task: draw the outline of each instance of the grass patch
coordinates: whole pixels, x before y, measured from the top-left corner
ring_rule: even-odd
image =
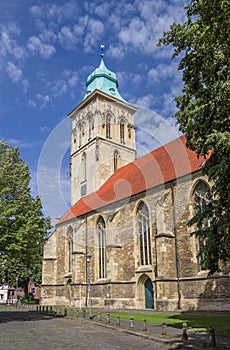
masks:
[[[124,319],[129,320],[132,315],[135,322],[142,322],[145,318],[148,324],[161,325],[164,320],[168,326],[176,328],[182,329],[182,325],[185,321],[187,323],[188,329],[196,331],[204,332],[208,332],[209,327],[212,326],[215,328],[216,334],[224,336],[230,336],[230,316],[226,315],[193,315],[184,313],[184,314],[151,314],[146,314],[124,313],[115,313],[117,314],[110,313],[110,317],[115,318],[118,314],[120,317],[120,319]],[[104,317],[106,317],[106,314],[100,314]]]
[[[182,325],[185,321],[187,323],[188,329],[201,332],[208,332],[210,326],[213,326],[217,335],[224,336],[230,336],[230,315],[210,315],[200,314],[178,313],[148,313],[140,313],[120,312],[112,313],[111,311],[110,316],[112,318],[116,318],[119,314],[120,319],[129,320],[132,315],[134,318],[134,322],[138,322],[142,323],[145,318],[148,324],[161,325],[163,321],[166,322],[167,326],[182,329]],[[81,317],[83,316],[84,309],[80,310],[73,308],[67,308],[69,312],[73,314],[78,312]],[[64,312],[65,307],[53,307],[53,309],[58,312]],[[108,315],[101,310],[101,316],[105,318]],[[94,317],[98,312],[100,310],[93,309]],[[84,311],[89,312],[87,309]]]

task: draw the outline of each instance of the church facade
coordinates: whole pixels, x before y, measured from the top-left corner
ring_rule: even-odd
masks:
[[[66,305],[81,308],[89,305],[89,299],[93,307],[168,310],[184,309],[223,310],[230,309],[230,268],[225,266],[221,272],[210,278],[203,265],[202,257],[198,257],[200,246],[206,242],[200,242],[192,233],[196,228],[187,226],[187,222],[192,218],[197,208],[210,199],[210,185],[201,172],[205,159],[186,148],[186,140],[184,135],[136,160],[136,153],[134,115],[137,109],[125,101],[119,93],[116,75],[106,68],[103,56],[100,65],[87,79],[85,98],[69,115],[72,120],[71,153],[71,208],[57,221],[55,230],[49,238],[44,249],[41,300],[41,305]]]

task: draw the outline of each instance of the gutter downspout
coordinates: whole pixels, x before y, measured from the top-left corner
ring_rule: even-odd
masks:
[[[170,182],[171,193],[172,199],[172,205],[173,223],[173,231],[175,239],[175,245],[176,263],[176,268],[177,284],[178,302],[178,309],[181,309],[181,297],[180,284],[180,280],[179,261],[178,247],[177,232],[177,224],[176,217],[175,200],[174,191],[172,182]]]

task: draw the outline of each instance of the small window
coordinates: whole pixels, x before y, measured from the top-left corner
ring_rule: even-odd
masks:
[[[36,288],[35,287],[31,287],[30,289],[30,293],[35,294],[36,294]]]
[[[68,255],[69,259],[68,270],[70,272],[72,272],[72,267],[73,251],[73,231],[71,228],[68,234]]]
[[[123,145],[125,142],[124,127],[125,125],[123,119],[120,124],[120,141]]]
[[[85,196],[87,192],[87,188],[86,184],[83,184],[81,187],[81,196]]]
[[[73,241],[71,240],[69,240],[69,272],[72,272],[72,261],[73,247]]]
[[[82,182],[86,181],[86,154],[84,153],[82,154],[81,163],[81,180]]]
[[[106,118],[106,138],[109,139],[111,138],[111,127],[110,123],[111,125],[110,116],[107,115]]]
[[[116,150],[115,149],[114,156],[114,173],[118,168],[118,160],[119,152]]]

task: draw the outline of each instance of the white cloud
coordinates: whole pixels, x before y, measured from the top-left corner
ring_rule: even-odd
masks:
[[[48,95],[42,96],[44,95],[38,94],[37,93],[36,98],[39,99],[37,100],[41,102],[40,106],[40,110],[41,109],[45,108],[50,101],[50,99]]]
[[[18,139],[12,138],[11,138],[6,141],[10,144],[9,145],[18,147],[20,149],[31,148],[33,147],[33,143]]]
[[[152,31],[149,30],[149,25],[145,23],[142,19],[138,17],[134,17],[126,28],[122,28],[120,32],[119,33],[119,38],[124,45],[130,45],[134,47],[135,48],[144,49],[144,52],[152,52],[153,50],[153,40]]]
[[[86,52],[91,52],[100,39],[101,38],[104,31],[104,25],[101,21],[93,19],[89,19],[87,25],[86,30],[86,34],[84,40],[84,48]]]
[[[178,83],[177,85],[172,85],[169,90],[168,92],[164,92],[161,97],[162,99],[162,114],[165,115],[173,115],[176,111],[176,104],[174,100],[175,97],[181,94],[182,83]]]
[[[98,6],[94,6],[96,5],[92,4],[93,6],[93,10],[94,8],[95,14],[96,14],[101,17],[108,17],[109,14],[111,9],[111,3],[109,2],[103,2]]]
[[[71,88],[76,87],[79,80],[79,73],[76,71],[74,71],[64,70],[63,74],[65,78],[65,80],[66,78],[70,87]]]
[[[36,101],[31,99],[29,99],[27,103],[27,106],[31,108],[35,108],[37,105]]]
[[[60,32],[58,34],[58,38],[61,46],[66,49],[73,49],[73,47],[75,47],[78,41],[78,39],[74,33],[69,27],[65,26],[63,27],[62,27]]]
[[[130,72],[126,71],[128,72],[117,72],[117,77],[119,84],[125,85],[138,86],[141,82],[143,78],[143,75],[141,74],[134,73]]]
[[[33,36],[29,38],[27,45],[28,50],[33,54],[37,54],[41,56],[43,58],[48,59],[52,56],[53,56],[56,51],[55,47],[53,45],[47,44],[46,44],[40,40],[40,38]]]
[[[40,33],[39,37],[41,40],[42,41],[48,43],[55,43],[57,36],[53,31],[49,30],[45,30],[47,29],[43,30],[41,34]]]
[[[41,127],[40,128],[40,129],[42,133],[46,133],[51,131],[49,127],[45,126]]]
[[[29,10],[29,13],[33,18],[38,19],[44,19],[58,23],[62,23],[63,21],[72,19],[76,18],[79,13],[78,7],[77,3],[75,3],[71,1],[62,6],[59,6],[55,4],[44,4],[39,6],[37,5],[31,6]]]
[[[125,56],[125,50],[123,45],[119,44],[115,45],[109,45],[108,50],[108,56],[114,58],[118,60],[122,60]],[[106,54],[107,56],[107,51]]]
[[[68,87],[66,81],[62,80],[59,80],[55,82],[51,88],[52,95],[55,97],[62,96],[60,95],[65,95],[67,93],[68,89]]]
[[[10,24],[6,26],[0,26],[1,31],[0,32],[0,50],[1,56],[9,56],[13,58],[11,59],[22,60],[26,58],[26,49],[23,47],[18,45],[15,39],[12,38],[13,35],[19,35],[20,33],[20,29],[14,24]]]
[[[181,74],[178,70],[178,62],[176,61],[171,62],[166,64],[163,63],[159,64],[154,68],[150,69],[150,70],[148,73],[148,77],[149,83],[153,83],[158,82],[161,80],[168,79],[176,79],[181,78]]]
[[[13,62],[7,62],[6,67],[6,71],[10,79],[14,82],[18,82],[23,79],[23,73],[21,69],[22,68],[17,67]]]
[[[24,92],[26,92],[28,90],[29,84],[28,80],[24,78],[24,75],[22,69],[14,64],[13,62],[7,62],[5,66],[5,69],[8,75],[12,82],[17,83],[21,83]]]
[[[154,94],[151,93],[144,96],[141,96],[135,99],[133,103],[141,106],[147,108],[149,108],[154,104],[155,100]]]
[[[161,115],[153,111],[143,107],[139,106],[139,110],[135,115],[135,123],[137,127],[136,137],[138,156],[145,154],[166,143],[172,140],[177,138],[180,134],[178,128],[175,124],[176,120],[173,118],[168,119],[164,119]]]

